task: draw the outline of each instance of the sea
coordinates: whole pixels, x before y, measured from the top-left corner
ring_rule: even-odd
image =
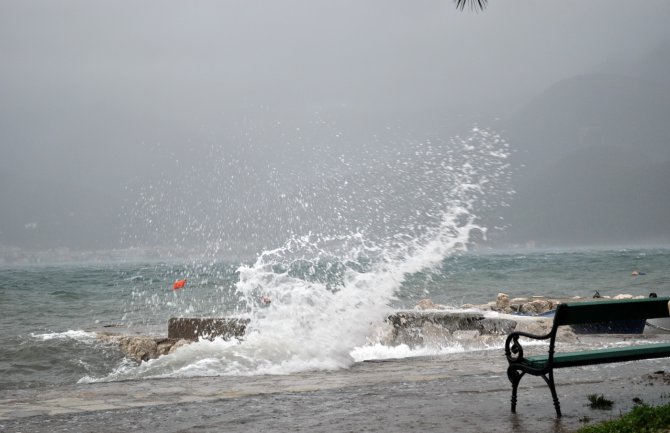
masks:
[[[268,187],[275,199],[256,198],[263,204],[258,213],[226,220],[231,208],[225,199],[236,191],[192,187],[188,194],[215,206],[199,214],[154,185],[146,185],[128,215],[128,227],[140,228],[129,238],[150,245],[151,241],[189,235],[198,254],[153,259],[120,256],[104,261],[35,263],[0,262],[0,390],[63,386],[69,384],[193,377],[278,375],[348,369],[362,361],[448,355],[477,350],[501,350],[504,340],[479,342],[443,340],[429,346],[395,345],[385,338],[386,320],[394,311],[412,309],[424,299],[455,309],[492,302],[501,291],[512,297],[543,296],[566,298],[628,294],[637,296],[670,295],[670,247],[626,247],[602,249],[485,249],[487,232],[501,229],[482,216],[494,214],[497,207],[510,205],[510,147],[499,135],[485,129],[473,128],[469,135],[444,141],[418,141],[404,144],[405,154],[377,160],[383,171],[342,160],[339,169],[323,170],[324,180],[317,189],[277,191]],[[203,340],[139,365],[123,355],[116,345],[98,337],[106,333],[166,337],[168,320],[173,317],[235,317],[250,320],[243,338]],[[246,257],[225,242],[233,227],[252,228],[259,216],[268,217],[270,231],[283,234],[281,240]],[[209,185],[224,174],[216,171],[203,176]],[[138,232],[156,235],[151,240],[134,237]],[[174,281],[186,280],[184,287],[174,290]],[[169,190],[176,184],[168,179],[162,185]],[[225,154],[220,164],[212,164],[225,172]]]
[[[468,350],[468,346],[387,347],[376,334],[390,312],[414,308],[422,298],[457,309],[466,304],[484,304],[494,300],[500,291],[515,297],[541,296],[560,297],[591,297],[596,290],[604,297],[624,293],[642,297],[654,291],[660,296],[670,296],[670,247],[551,250],[461,251],[448,255],[432,268],[398,274],[395,270],[368,264],[299,259],[282,263],[279,255],[297,247],[294,243],[279,251],[268,251],[254,262],[210,261],[145,261],[129,262],[3,265],[0,269],[0,389],[20,389],[102,381],[135,380],[162,377],[239,376],[294,373],[304,371],[346,369],[363,360],[436,355]],[[98,339],[101,333],[166,336],[170,317],[248,317],[253,319],[246,339],[202,341],[141,365],[126,359],[116,346]],[[188,280],[183,289],[173,290],[173,282],[179,279]],[[260,302],[261,295],[271,298],[270,305]],[[502,342],[489,348],[500,350]]]

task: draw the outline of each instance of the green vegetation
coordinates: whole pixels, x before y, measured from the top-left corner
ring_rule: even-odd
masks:
[[[666,432],[670,425],[670,403],[662,406],[652,407],[644,405],[636,406],[627,414],[618,419],[595,425],[582,427],[576,433],[657,433]]]
[[[587,396],[589,402],[589,406],[593,409],[598,409],[607,410],[611,409],[613,405],[613,401],[606,399],[602,393],[599,397],[597,394],[592,394]]]

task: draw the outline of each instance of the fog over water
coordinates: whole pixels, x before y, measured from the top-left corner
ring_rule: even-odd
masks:
[[[510,166],[495,192],[497,206],[482,207],[480,215],[488,226],[505,228],[488,233],[492,246],[670,243],[668,188],[670,184],[670,27],[670,3],[663,0],[634,3],[622,1],[491,1],[483,13],[459,12],[451,1],[354,1],[288,0],[276,2],[250,1],[205,1],[187,5],[175,2],[2,1],[0,14],[0,252],[65,247],[74,250],[180,245],[186,248],[212,248],[222,255],[246,255],[282,244],[288,237],[313,232],[337,232],[338,223],[353,231],[370,218],[406,225],[412,209],[429,214],[431,205],[443,197],[430,174],[454,148],[454,136],[469,137],[474,126],[500,136],[511,148]]]

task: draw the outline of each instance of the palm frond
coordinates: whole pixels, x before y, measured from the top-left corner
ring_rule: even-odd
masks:
[[[454,0],[456,4],[457,9],[463,10],[467,4],[469,4],[469,8],[476,11],[483,10],[486,6],[489,0]]]

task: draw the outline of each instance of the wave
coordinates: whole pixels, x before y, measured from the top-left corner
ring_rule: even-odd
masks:
[[[34,333],[30,333],[31,337],[42,341],[61,340],[74,340],[85,343],[92,343],[97,341],[97,333],[80,330],[67,330],[69,331],[57,332],[49,332],[40,334]]]
[[[173,353],[137,366],[122,365],[108,376],[101,378],[85,377],[82,381],[121,380],[145,378],[226,375],[285,374],[310,370],[328,370],[346,368],[363,359],[444,353],[466,349],[461,342],[438,348],[383,347],[370,338],[393,310],[391,306],[407,276],[437,266],[450,254],[467,249],[473,234],[483,237],[487,231],[476,214],[478,206],[490,206],[491,196],[498,192],[507,167],[507,144],[497,135],[475,127],[469,137],[452,139],[450,147],[436,154],[433,148],[421,150],[430,161],[421,174],[430,184],[417,183],[417,191],[409,191],[409,196],[433,194],[431,209],[411,209],[410,215],[418,216],[394,227],[391,235],[383,235],[363,228],[338,235],[310,234],[292,237],[281,247],[263,252],[252,264],[240,266],[237,270],[239,277],[235,290],[239,297],[240,316],[251,319],[243,339],[230,341],[203,341],[183,347]],[[413,177],[402,181],[411,186]]]

